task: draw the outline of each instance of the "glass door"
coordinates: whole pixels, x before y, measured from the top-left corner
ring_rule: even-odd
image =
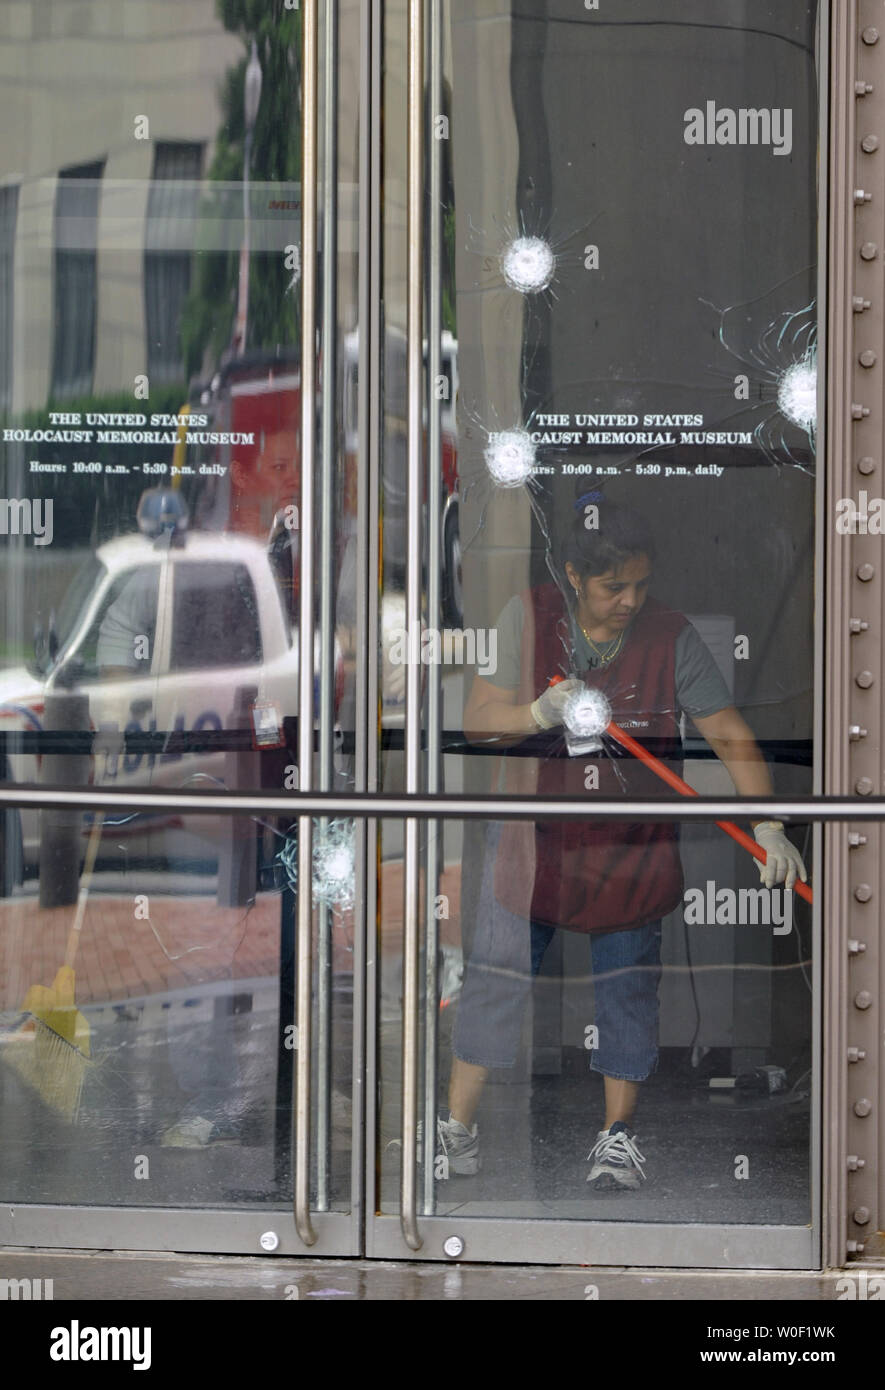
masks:
[[[828,16],[813,0],[750,3],[630,0],[615,7],[550,0],[477,6],[441,0],[384,6],[384,426],[379,484],[384,499],[378,620],[384,679],[377,785],[386,792],[494,798],[497,806],[378,825],[378,960],[369,1033],[377,1086],[368,1253],[387,1257],[801,1268],[818,1260],[817,838],[808,824],[655,818],[659,798],[808,794],[817,788],[814,614],[819,390],[820,83]]]
[[[364,867],[364,834],[349,817],[298,818],[299,790],[350,791],[361,786],[363,486],[357,478],[360,202],[362,17],[353,7],[184,3],[121,2],[118,6],[34,7],[0,21],[0,51],[9,68],[1,192],[3,583],[0,712],[3,782],[77,794],[90,787],[112,799],[102,810],[4,808],[0,844],[0,1105],[0,1243],[353,1255],[360,1252],[363,921],[354,883]],[[263,797],[233,816],[200,803],[209,793]]]
[[[0,1244],[621,1264],[804,1267],[818,1260],[818,836],[808,826],[656,817],[656,802],[694,793],[789,796],[819,790],[814,558],[818,502],[822,73],[829,16],[814,0],[623,0],[617,7],[552,0],[390,0],[364,5],[122,0],[111,16],[96,3],[0,19],[0,60],[8,65],[0,195],[0,386],[4,603],[0,639],[0,780],[37,793],[0,816]]]

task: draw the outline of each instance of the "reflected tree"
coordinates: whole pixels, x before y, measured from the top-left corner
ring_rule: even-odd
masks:
[[[223,118],[217,134],[215,152],[208,175],[209,182],[239,182],[243,176],[246,131],[244,105],[245,74],[253,39],[262,69],[262,91],[252,145],[251,178],[255,186],[263,182],[300,185],[301,145],[301,13],[277,0],[216,0],[216,9],[225,28],[243,38],[242,59],[224,74],[219,97]],[[213,370],[233,341],[238,281],[238,247],[223,251],[197,252],[192,286],[181,319],[181,349],[189,376]],[[301,245],[300,218],[295,214],[290,225],[282,221],[279,251],[251,254],[247,348],[253,350],[297,343],[300,317],[297,273],[286,262],[285,245]]]

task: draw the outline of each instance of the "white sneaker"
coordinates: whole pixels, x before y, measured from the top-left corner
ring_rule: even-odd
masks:
[[[481,1159],[478,1138],[478,1128],[475,1123],[470,1130],[459,1122],[452,1119],[445,1120],[437,1118],[437,1149],[435,1157],[435,1174],[441,1181],[453,1174],[473,1176],[481,1169]],[[423,1123],[418,1123],[418,1160],[422,1160],[423,1146]]]
[[[616,1121],[609,1129],[598,1132],[596,1142],[588,1155],[588,1160],[595,1160],[586,1180],[598,1191],[621,1189],[637,1190],[646,1178],[643,1168],[645,1160],[636,1146],[635,1137],[624,1122]]]

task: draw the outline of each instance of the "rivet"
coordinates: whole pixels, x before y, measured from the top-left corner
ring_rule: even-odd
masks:
[[[871,474],[875,471],[876,465],[875,459],[866,455],[858,461],[857,467],[859,472],[863,475],[867,476]]]
[[[871,261],[875,259],[878,253],[878,248],[876,243],[872,242],[865,242],[861,247],[860,252],[861,258],[867,261]]]
[[[463,1239],[457,1235],[452,1235],[445,1240],[443,1247],[444,1253],[451,1258],[457,1258],[462,1255],[465,1247]]]
[[[873,153],[877,151],[879,147],[879,140],[877,136],[870,134],[863,138],[861,143],[863,150],[867,153]]]
[[[863,43],[868,46],[874,45],[878,42],[879,36],[879,30],[873,26],[869,26],[863,30],[862,35]]]
[[[872,1110],[872,1102],[868,1099],[864,1097],[855,1102],[853,1108],[856,1115],[861,1118],[867,1118]]]
[[[867,777],[863,777],[856,782],[855,789],[858,795],[865,796],[871,795],[874,788],[872,780]]]
[[[853,1214],[853,1219],[856,1224],[863,1225],[869,1222],[871,1213],[868,1207],[863,1206],[856,1208]]]
[[[865,903],[870,901],[873,895],[873,889],[869,884],[861,883],[855,887],[854,892],[855,899],[859,902]]]
[[[860,364],[864,367],[869,369],[875,365],[877,360],[876,354],[872,349],[867,349],[862,352],[859,357]]]
[[[858,1009],[863,1011],[869,1008],[873,1002],[872,995],[868,990],[861,990],[855,995],[854,1000],[855,1005]]]
[[[272,1252],[276,1250],[281,1242],[276,1232],[271,1230],[262,1233],[259,1239],[260,1248],[268,1252]]]
[[[876,570],[873,564],[869,562],[865,562],[857,568],[857,577],[864,582],[868,582],[874,578]]]
[[[868,670],[862,670],[857,674],[855,679],[858,686],[863,689],[869,689],[874,683],[874,677],[872,672]]]

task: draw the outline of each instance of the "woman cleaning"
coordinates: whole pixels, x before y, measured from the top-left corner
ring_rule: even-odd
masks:
[[[580,512],[561,557],[566,597],[552,581],[512,598],[498,618],[498,663],[495,675],[476,676],[464,711],[464,731],[470,742],[522,748],[506,761],[506,789],[521,796],[563,794],[587,798],[647,800],[662,795],[662,786],[650,769],[615,745],[588,755],[563,730],[576,694],[587,688],[604,693],[615,721],[677,772],[681,771],[680,716],[685,712],[725,766],[740,796],[771,797],[773,789],[767,763],[701,638],[686,618],[649,596],[656,547],[646,521],[634,511],[590,493],[575,504]],[[450,1119],[437,1121],[438,1152],[446,1156],[449,1174],[474,1174],[481,1164],[475,1117],[490,1069],[514,1065],[529,988],[557,929],[588,935],[596,1004],[596,1043],[589,1065],[604,1077],[604,1121],[588,1154],[592,1188],[637,1189],[647,1175],[632,1123],[642,1083],[657,1067],[662,918],[681,904],[683,887],[677,825],[670,823],[602,823],[596,821],[512,822],[492,828],[473,946],[458,1007],[449,1090]],[[759,874],[766,888],[808,879],[802,859],[777,820],[753,823],[754,836],[768,856]],[[588,529],[584,505],[592,496],[596,525]]]

